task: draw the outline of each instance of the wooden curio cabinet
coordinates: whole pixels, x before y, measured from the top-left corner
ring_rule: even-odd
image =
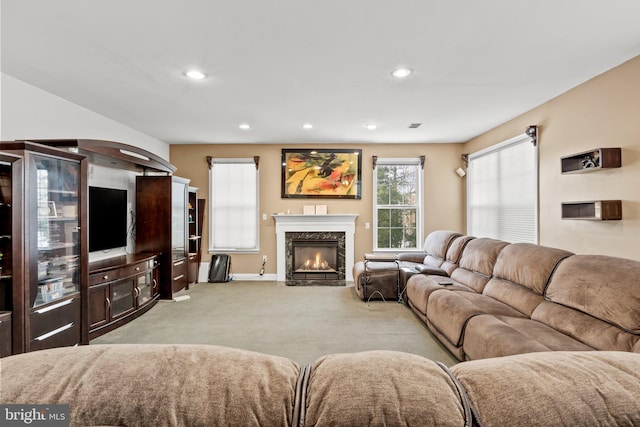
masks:
[[[24,179],[22,194],[24,198],[24,214],[18,219],[23,221],[21,239],[24,243],[23,278],[19,284],[14,278],[13,292],[20,293],[12,299],[21,304],[13,304],[14,334],[24,336],[21,348],[15,348],[19,338],[14,338],[14,353],[81,344],[88,344],[88,329],[86,313],[88,266],[86,222],[87,184],[87,160],[85,156],[29,142],[0,143],[0,150],[23,157]]]
[[[189,180],[174,176],[137,176],[136,181],[136,251],[160,253],[159,268],[160,299],[172,299],[174,293],[188,287],[188,186]]]
[[[23,182],[23,157],[0,153],[0,357],[22,352],[24,347],[24,319],[22,283],[23,259],[23,200],[22,194]]]

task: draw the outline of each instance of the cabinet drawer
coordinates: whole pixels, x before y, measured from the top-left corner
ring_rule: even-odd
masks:
[[[127,266],[121,269],[122,273],[122,277],[128,277],[139,274],[153,267],[152,261],[146,261],[135,264]]]
[[[89,286],[97,285],[109,282],[115,280],[119,279],[120,277],[124,277],[120,269],[112,269],[114,270],[109,270],[89,275]]]
[[[80,343],[80,326],[79,321],[68,326],[66,325],[62,326],[59,331],[54,334],[34,340],[31,341],[30,346],[30,351],[34,351],[51,348],[76,345]]]
[[[30,316],[30,321],[31,341],[42,341],[46,339],[48,334],[51,338],[59,333],[65,332],[70,329],[77,331],[76,342],[80,342],[80,329],[79,329],[81,314],[81,306],[79,296],[74,298],[61,301],[39,309],[32,312]],[[72,327],[67,326],[72,323]]]
[[[178,261],[173,262],[172,269],[172,288],[173,292],[178,291],[186,287],[188,283],[187,272],[187,265],[188,263],[186,258]]]

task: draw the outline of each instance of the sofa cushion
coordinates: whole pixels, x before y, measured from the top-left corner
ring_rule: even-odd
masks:
[[[445,259],[441,266],[447,273],[449,276],[455,268],[457,268],[462,254],[468,242],[476,238],[472,236],[459,236],[453,240],[447,251]]]
[[[426,314],[428,299],[432,292],[443,289],[450,290],[454,290],[474,292],[474,290],[466,286],[456,282],[451,279],[440,276],[436,276],[414,275],[409,278],[406,285],[406,291],[408,300],[412,303],[414,310],[418,310],[424,315]],[[441,282],[452,283],[451,285],[442,285]]]
[[[506,304],[484,295],[472,292],[463,292],[443,290],[437,290],[432,292],[428,299],[426,313],[431,325],[438,330],[453,344],[457,346],[461,345],[464,332],[467,321],[473,317],[482,314],[505,315],[515,317],[525,317],[523,314]]]
[[[488,282],[483,291],[484,294],[507,304],[528,316],[532,314],[535,309],[543,300],[542,295],[557,265],[564,259],[572,255],[569,251],[525,243],[515,243],[507,246],[500,252],[493,271],[493,278]]]
[[[536,425],[555,426],[640,425],[640,354],[617,352],[548,352],[479,360],[454,365],[451,370],[466,390],[478,419],[478,424],[485,427],[522,426],[532,426]]]
[[[328,425],[341,426],[383,425],[394,426],[413,426],[424,425],[461,426],[465,425],[464,409],[460,397],[452,380],[436,363],[422,357],[401,352],[385,351],[372,351],[360,353],[328,355],[317,360],[312,366],[307,388],[305,425],[310,426]]]
[[[640,262],[626,259],[599,255],[574,255],[561,262],[552,277],[545,294],[546,299],[552,302],[576,309],[617,326],[632,333],[640,334]]]
[[[633,347],[640,341],[640,336],[625,331],[611,324],[579,311],[552,302],[544,301],[536,309],[530,318],[541,322],[598,350],[633,351]]]
[[[466,326],[463,347],[465,358],[469,360],[505,356],[524,353],[552,351],[586,351],[594,349],[539,322],[530,319],[505,316],[479,315],[470,319]]]
[[[541,295],[544,291],[554,270],[560,261],[572,255],[572,253],[564,250],[526,243],[513,243],[503,248],[498,257],[492,273],[494,277],[525,287],[536,293]]]
[[[445,230],[438,230],[430,233],[425,240],[423,247],[424,251],[427,255],[427,257],[431,257],[439,260],[440,264],[444,261],[449,246],[455,238],[461,236],[461,233]],[[423,263],[427,264],[430,262],[425,262]]]
[[[244,426],[291,425],[299,367],[288,359],[247,351],[214,346],[196,345],[95,345],[45,350],[3,358],[1,364],[2,383],[0,401],[4,403],[56,404],[61,403],[70,404],[71,425],[154,425],[158,426],[175,425],[239,425]]]
[[[482,292],[484,287],[491,277],[495,263],[500,251],[510,243],[488,238],[477,238],[469,241],[466,245],[461,255],[458,268],[454,269],[450,275],[456,281],[472,288],[477,292]]]

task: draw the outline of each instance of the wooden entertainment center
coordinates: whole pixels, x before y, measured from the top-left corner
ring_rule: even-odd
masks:
[[[190,253],[194,236],[189,224],[189,180],[173,176],[176,168],[165,160],[143,149],[111,141],[79,139],[0,142],[0,154],[2,198],[0,202],[3,226],[0,232],[1,253],[0,260],[0,356],[53,347],[83,344],[134,319],[154,306],[158,299],[173,299],[173,293],[188,287],[192,274],[201,256]],[[88,201],[88,169],[91,164],[132,172],[136,179],[135,253],[89,262]]]

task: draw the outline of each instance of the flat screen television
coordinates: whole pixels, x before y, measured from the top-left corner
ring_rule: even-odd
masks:
[[[127,190],[89,186],[89,252],[102,251],[127,246]]]

